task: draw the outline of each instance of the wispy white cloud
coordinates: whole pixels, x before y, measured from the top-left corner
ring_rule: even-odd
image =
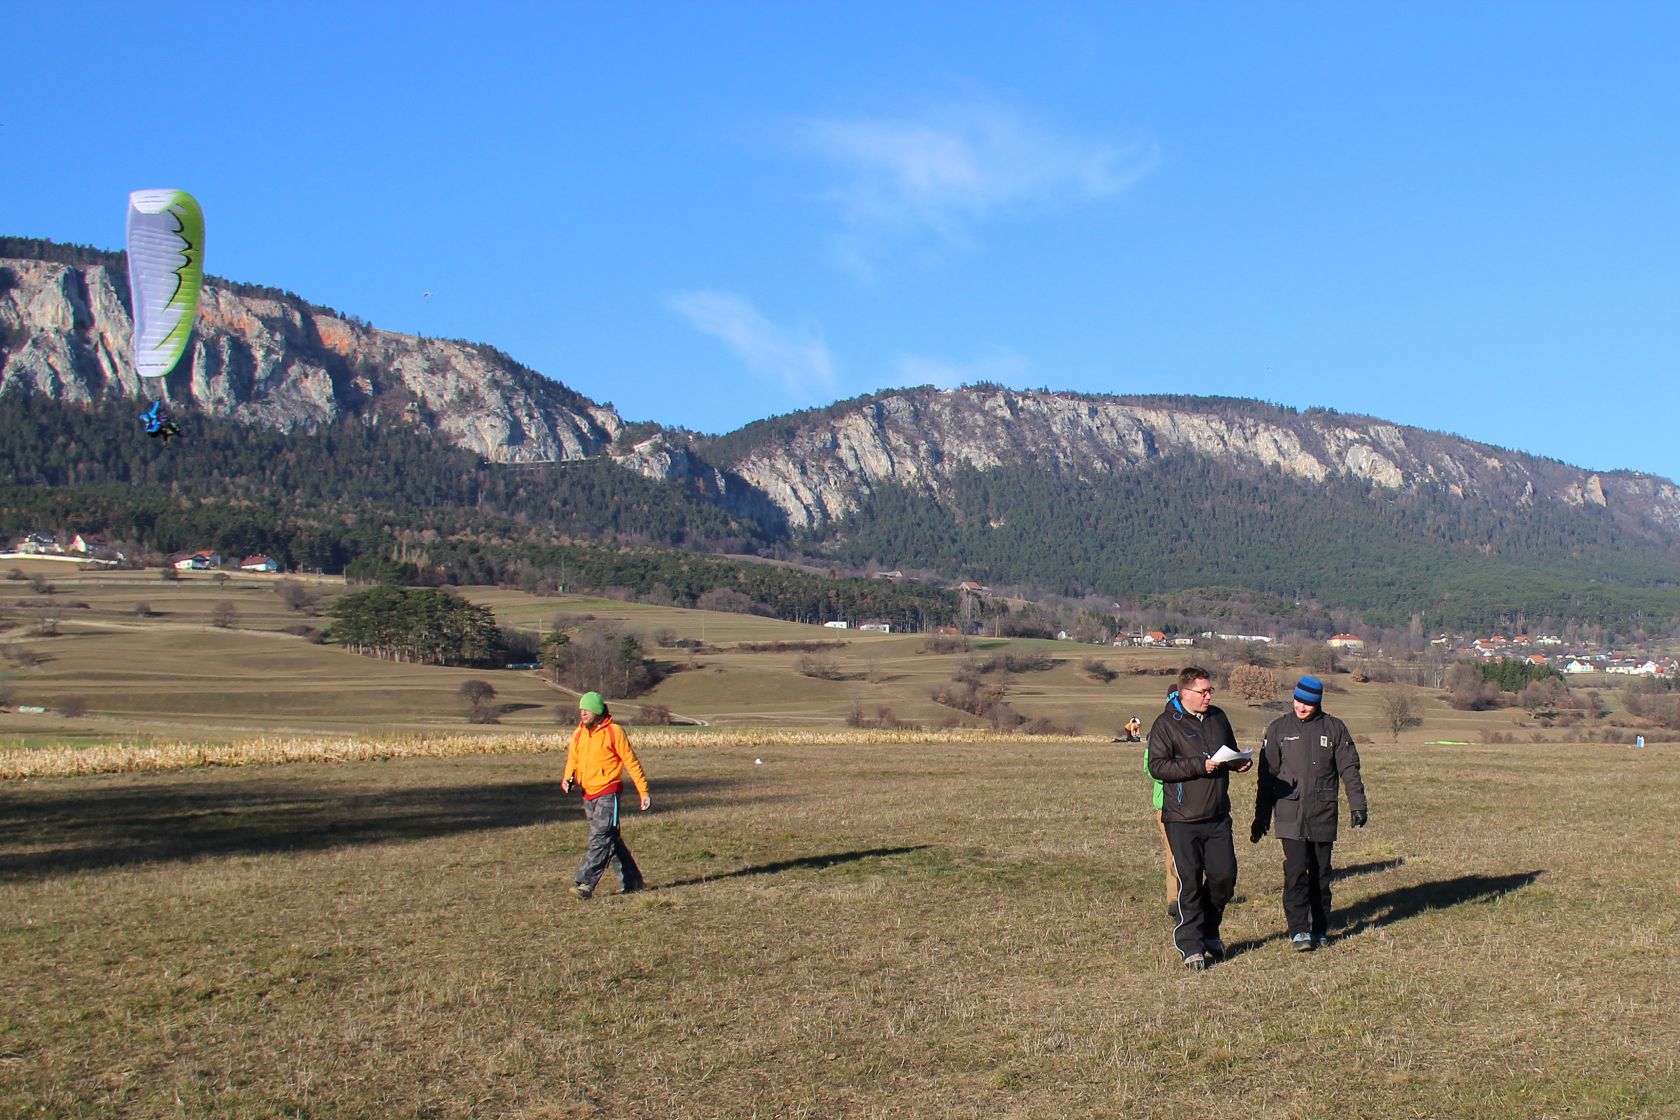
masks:
[[[779,386],[800,401],[821,401],[833,396],[837,379],[833,355],[815,331],[805,327],[785,327],[769,321],[748,300],[730,293],[703,290],[677,294],[670,303],[696,329],[718,339],[731,349],[753,373]]]
[[[901,118],[812,118],[795,122],[794,133],[799,145],[836,171],[839,180],[830,192],[854,231],[929,230],[952,240],[962,240],[973,225],[1007,209],[1103,199],[1121,192],[1149,172],[1155,161],[1154,145],[1142,142],[1124,146],[1102,138],[1083,136],[995,99],[975,98],[935,106]]]
[[[905,353],[896,356],[893,363],[897,377],[903,385],[933,385],[939,388],[954,388],[979,382],[992,382],[1019,387],[1031,372],[1029,363],[1017,354],[1000,352],[964,363]]]

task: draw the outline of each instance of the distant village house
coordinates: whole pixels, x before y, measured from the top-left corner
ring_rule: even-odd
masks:
[[[213,570],[221,567],[221,558],[218,552],[211,550],[202,550],[176,559],[173,564],[174,568],[178,570]]]

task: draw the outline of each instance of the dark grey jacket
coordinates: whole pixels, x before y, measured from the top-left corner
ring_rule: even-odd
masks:
[[[1259,752],[1255,823],[1263,827],[1273,824],[1278,838],[1332,843],[1337,837],[1339,798],[1338,782],[1346,787],[1350,809],[1367,810],[1357,749],[1343,722],[1319,709],[1310,720],[1301,721],[1292,713],[1279,717],[1268,726]]]
[[[1152,726],[1148,737],[1147,764],[1150,776],[1164,783],[1163,819],[1168,822],[1200,822],[1229,817],[1228,768],[1221,766],[1212,776],[1205,773],[1205,761],[1223,745],[1237,748],[1234,732],[1222,709],[1212,705],[1200,720],[1186,712],[1178,703],[1176,691]]]

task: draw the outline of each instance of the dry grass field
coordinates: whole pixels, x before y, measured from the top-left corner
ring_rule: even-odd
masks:
[[[575,696],[530,671],[440,668],[379,661],[311,642],[287,629],[328,625],[319,612],[344,590],[341,581],[303,579],[302,588],[317,599],[315,612],[290,611],[281,599],[279,576],[185,573],[178,581],[163,581],[156,572],[84,571],[61,564],[22,561],[0,565],[0,571],[19,570],[27,579],[0,579],[0,650],[27,652],[0,662],[0,678],[19,704],[47,708],[45,715],[0,714],[0,747],[69,741],[216,739],[283,734],[458,732],[466,728],[466,705],[456,693],[466,679],[488,679],[497,690],[502,726],[517,730],[548,728]],[[1002,648],[1044,648],[1058,659],[1053,670],[1016,677],[1009,700],[1021,713],[1111,736],[1132,711],[1145,716],[1165,692],[1160,677],[1126,672],[1111,685],[1098,684],[1079,673],[1080,660],[1094,656],[1121,670],[1166,668],[1175,658],[1163,651],[1122,653],[1069,643],[976,641],[968,654],[927,654],[922,636],[839,631],[748,616],[642,605],[572,595],[541,597],[493,588],[465,588],[461,594],[492,609],[504,625],[543,633],[558,615],[592,619],[637,635],[672,674],[640,703],[663,705],[684,721],[704,725],[769,723],[790,727],[841,727],[855,709],[873,719],[885,708],[897,718],[933,726],[959,717],[928,697],[968,657],[986,658]],[[838,679],[816,679],[798,671],[803,653],[742,647],[827,642],[819,655],[834,662]],[[655,644],[660,634],[704,643],[699,653]],[[82,698],[83,714],[68,718],[57,713],[64,697]],[[634,720],[642,704],[626,701],[617,709]],[[215,624],[223,604],[233,608],[230,625]],[[44,594],[31,585],[39,578],[52,589]],[[36,633],[49,623],[53,636]]]
[[[12,966],[0,994],[0,1115],[83,1117],[821,1117],[1599,1118],[1680,1116],[1672,808],[1680,802],[1676,747],[1424,745],[1428,730],[1363,746],[1373,823],[1338,844],[1337,939],[1326,951],[1298,956],[1283,943],[1278,844],[1239,842],[1239,899],[1226,916],[1232,960],[1202,975],[1184,971],[1169,948],[1157,840],[1136,745],[1050,740],[907,743],[694,739],[650,732],[642,752],[654,784],[654,808],[624,826],[654,890],[578,903],[564,894],[584,838],[576,801],[558,793],[554,753],[264,766],[0,783],[0,944]],[[1234,778],[1238,822],[1247,822],[1253,784]]]
[[[237,740],[250,737],[494,733],[469,724],[459,688],[468,679],[486,679],[496,688],[501,728],[521,732],[552,730],[576,697],[531,670],[441,668],[379,661],[311,641],[289,630],[327,627],[323,611],[345,588],[334,579],[292,581],[315,603],[307,610],[290,610],[279,593],[281,576],[187,573],[173,582],[147,572],[85,571],[59,563],[0,562],[0,683],[15,701],[13,711],[0,710],[0,750],[60,744]],[[872,720],[884,714],[928,728],[983,725],[930,699],[964,661],[986,661],[1001,653],[1044,653],[1053,660],[1050,670],[1007,675],[1007,702],[1022,715],[1098,738],[1113,737],[1130,714],[1148,721],[1160,708],[1174,667],[1206,655],[1196,650],[1116,650],[1067,642],[975,639],[966,653],[928,653],[924,636],[840,631],[749,616],[627,603],[573,595],[540,597],[501,588],[464,588],[462,595],[493,610],[502,624],[541,634],[559,617],[586,618],[637,636],[670,673],[652,692],[614,708],[633,722],[644,704],[667,707],[681,723],[714,727],[841,728],[855,713]],[[1492,732],[1530,737],[1534,729],[1514,727],[1510,713],[1454,713],[1435,695],[1420,694],[1429,739],[1482,741]],[[1390,686],[1355,684],[1340,674],[1332,679],[1332,709],[1373,733],[1379,728],[1378,703]],[[1254,738],[1276,712],[1243,704],[1228,693],[1221,697],[1240,735]],[[792,646],[827,642],[814,656],[833,664],[830,680],[801,673],[801,660],[814,655]],[[1119,675],[1104,684],[1081,670],[1087,659],[1100,660]],[[699,652],[658,644],[658,637],[702,642]],[[64,698],[80,699],[80,714],[61,715]],[[24,705],[48,709],[40,715],[17,712]]]
[[[1172,952],[1140,746],[1108,742],[1129,714],[1152,719],[1174,666],[1194,652],[1111,651],[1062,643],[976,641],[966,654],[928,654],[922,640],[603,600],[465,588],[506,624],[542,631],[561,613],[704,643],[652,651],[675,671],[645,700],[702,726],[636,729],[656,803],[625,826],[654,891],[579,903],[564,895],[584,839],[576,800],[558,793],[560,712],[573,697],[533,672],[441,669],[370,661],[286,632],[325,619],[286,607],[272,577],[96,572],[24,564],[24,580],[0,580],[0,673],[15,702],[53,708],[63,695],[82,697],[81,715],[0,713],[0,943],[14,967],[0,994],[0,1117],[957,1117],[1604,1118],[1680,1116],[1673,807],[1680,802],[1680,745],[1589,746],[1525,725],[1510,711],[1462,713],[1421,692],[1423,725],[1392,738],[1380,722],[1385,686],[1333,675],[1328,703],[1362,742],[1374,824],[1338,844],[1338,940],[1325,952],[1297,956],[1283,944],[1280,847],[1239,841],[1239,899],[1226,918],[1234,959],[1203,975],[1184,972]],[[1009,677],[1010,705],[1085,733],[1052,738],[846,731],[853,710],[938,726],[953,715],[928,697],[965,659],[1039,650],[1054,667]],[[456,689],[471,677],[491,680],[505,709],[497,727],[469,726]],[[836,680],[800,673],[801,652],[763,644],[826,641]],[[1219,696],[1247,744],[1277,712]],[[1253,802],[1250,778],[1233,780],[1240,832]],[[1119,672],[1105,684],[1080,671],[1091,656]],[[342,586],[309,583],[323,607]]]

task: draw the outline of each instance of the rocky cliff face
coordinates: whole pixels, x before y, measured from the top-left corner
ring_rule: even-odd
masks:
[[[1100,397],[987,388],[905,390],[774,422],[775,438],[754,438],[754,425],[729,438],[748,449],[723,462],[658,432],[626,449],[612,446],[624,426],[616,414],[486,346],[413,337],[376,329],[278,293],[210,280],[204,289],[191,360],[170,377],[169,399],[193,401],[210,412],[285,430],[313,427],[347,417],[428,428],[496,463],[537,462],[607,455],[643,476],[673,482],[768,527],[819,528],[844,516],[883,484],[916,487],[936,498],[954,469],[1028,465],[1093,480],[1167,456],[1194,454],[1242,466],[1271,468],[1311,483],[1345,472],[1386,490],[1426,487],[1515,509],[1540,500],[1603,507],[1626,524],[1648,526],[1672,542],[1680,533],[1680,490],[1668,480],[1627,472],[1593,474],[1561,463],[1373,419],[1224,399]],[[67,400],[143,393],[127,356],[130,323],[126,274],[116,253],[106,263],[72,264],[0,257],[0,392],[32,391]]]
[[[578,459],[602,453],[623,426],[618,416],[486,347],[445,340],[420,339],[374,328],[282,296],[250,295],[209,280],[204,288],[190,361],[168,377],[170,400],[190,400],[209,412],[286,430],[315,427],[349,415],[375,422],[403,421],[437,430],[453,442],[500,463]],[[142,390],[127,353],[131,329],[126,274],[112,265],[68,265],[36,260],[0,259],[0,393],[27,389],[70,401],[110,394],[141,396]]]
[[[881,484],[910,485],[937,496],[945,479],[959,466],[1035,465],[1090,480],[1138,466],[1156,457],[1187,454],[1278,471],[1312,483],[1345,472],[1386,490],[1427,487],[1517,507],[1540,499],[1605,507],[1620,518],[1651,523],[1671,535],[1680,533],[1680,488],[1661,478],[1625,472],[1595,474],[1552,461],[1378,420],[1319,411],[1302,412],[1245,401],[1184,398],[1101,398],[1080,395],[976,388],[955,390],[916,389],[876,396],[851,411],[804,424],[793,436],[744,454],[732,469],[786,511],[791,526],[814,527],[843,516]]]

